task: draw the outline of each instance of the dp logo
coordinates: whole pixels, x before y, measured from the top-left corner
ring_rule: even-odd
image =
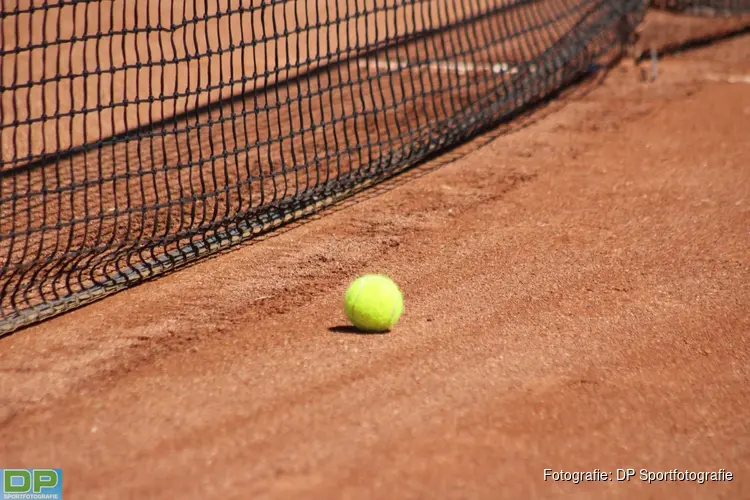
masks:
[[[35,499],[62,500],[62,473],[61,469],[0,469],[2,477],[2,483],[0,486],[1,500],[30,499]]]

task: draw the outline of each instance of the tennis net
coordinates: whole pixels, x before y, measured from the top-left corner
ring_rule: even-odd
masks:
[[[586,74],[602,57],[619,49],[641,19],[646,6],[639,0],[59,0],[0,0],[0,335],[93,300],[236,243],[410,167],[506,119]]]

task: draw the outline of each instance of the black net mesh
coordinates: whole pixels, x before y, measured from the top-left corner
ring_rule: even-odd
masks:
[[[84,303],[227,246],[384,177],[397,173],[511,115],[585,74],[600,57],[618,46],[638,23],[645,9],[642,0],[111,0],[0,0],[0,334]]]

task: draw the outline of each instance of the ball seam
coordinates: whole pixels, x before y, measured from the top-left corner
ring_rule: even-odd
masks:
[[[351,310],[352,318],[349,319],[353,321],[357,306],[357,301],[360,294],[364,286],[364,284],[367,279],[367,277],[366,276],[361,279],[359,287],[352,300],[352,305]]]

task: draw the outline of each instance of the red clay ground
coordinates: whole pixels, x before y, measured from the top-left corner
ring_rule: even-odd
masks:
[[[750,373],[748,335],[750,331],[750,83],[750,35],[662,60],[658,81],[644,84],[628,63],[614,69],[594,92],[574,98],[523,129],[463,149],[471,153],[438,169],[425,167],[318,219],[0,340],[0,466],[63,468],[66,497],[88,498],[750,498]],[[406,314],[392,334],[363,336],[338,331],[344,320],[341,299],[349,280],[369,270],[391,274],[402,286],[406,299]],[[545,467],[565,471],[628,468],[732,471],[735,480],[723,483],[556,483],[542,480]]]

